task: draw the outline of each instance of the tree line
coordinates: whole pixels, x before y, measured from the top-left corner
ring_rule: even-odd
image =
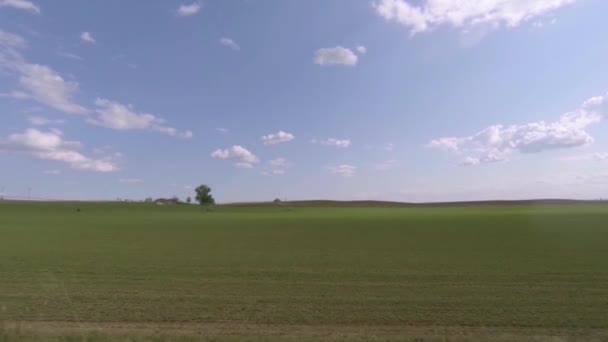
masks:
[[[195,200],[199,205],[206,206],[213,205],[215,204],[215,200],[211,194],[211,188],[205,184],[198,186],[195,190]],[[169,199],[160,198],[156,200],[150,197],[146,198],[144,202],[155,202],[161,204],[169,203],[172,204],[177,204],[182,203],[179,198],[175,196]],[[186,203],[192,203],[192,198],[187,196]]]

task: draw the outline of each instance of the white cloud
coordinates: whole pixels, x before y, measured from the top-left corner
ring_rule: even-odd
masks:
[[[90,32],[84,31],[86,32],[82,32],[80,36],[81,40],[87,43],[94,44],[96,43],[96,41]]]
[[[62,57],[74,60],[82,61],[83,59],[81,56],[71,53],[63,51],[58,51],[57,54],[58,55]]]
[[[593,154],[593,158],[598,161],[608,160],[608,152],[603,152],[601,153],[597,153]]]
[[[0,8],[4,7],[15,8],[13,9],[23,10],[38,14],[40,13],[40,8],[34,3],[30,1],[24,0],[0,0]]]
[[[252,153],[243,147],[238,145],[235,145],[230,148],[224,149],[218,149],[211,153],[211,157],[216,159],[229,160],[235,161],[237,167],[242,168],[252,168],[254,164],[259,163],[259,159]]]
[[[66,122],[63,120],[52,120],[44,117],[38,116],[33,116],[28,118],[28,120],[31,124],[39,126],[55,124],[62,124]]]
[[[268,174],[271,173],[275,175],[282,175],[286,174],[287,170],[293,165],[290,162],[283,158],[279,158],[268,161],[268,164],[270,168],[270,172],[264,171]]]
[[[0,31],[0,47],[5,48],[18,48],[20,49],[26,47],[27,45],[26,41],[20,36],[12,33],[1,30]]]
[[[145,113],[139,113],[130,105],[124,105],[120,103],[106,99],[98,98],[95,102],[97,107],[96,112],[98,114],[97,118],[89,118],[87,121],[93,124],[117,130],[143,130],[160,132],[168,135],[187,139],[193,136],[192,131],[180,131],[175,128],[171,127],[165,125],[166,121],[151,114]]]
[[[328,170],[333,174],[339,175],[345,177],[349,177],[354,176],[355,172],[357,168],[358,167],[346,164],[341,164],[343,165],[332,166],[328,167]]]
[[[195,3],[187,4],[182,4],[177,10],[177,15],[182,17],[189,16],[193,15],[197,13],[201,10],[201,5],[197,2],[193,2]]]
[[[286,159],[282,158],[276,158],[278,159],[270,160],[268,163],[272,166],[276,168],[285,168],[289,167],[289,164]]]
[[[595,139],[585,130],[588,126],[598,122],[608,114],[608,95],[595,97],[584,102],[580,109],[563,114],[558,121],[550,123],[542,121],[518,125],[505,126],[501,125],[493,125],[471,136],[457,137],[445,137],[433,140],[429,143],[429,147],[452,152],[458,154],[476,154],[473,156],[468,155],[461,164],[466,165],[476,165],[482,163],[504,161],[514,152],[527,153],[536,153],[548,150],[573,148],[592,144]]]
[[[374,168],[379,171],[386,171],[394,169],[399,166],[399,161],[394,159],[390,159],[390,160],[383,161],[374,165]]]
[[[465,166],[475,166],[484,163],[494,163],[498,162],[507,161],[507,156],[503,154],[490,153],[482,157],[476,157],[466,156],[458,165]]]
[[[479,165],[481,162],[479,158],[478,158],[467,156],[460,162],[460,165],[466,166],[470,166]]]
[[[384,146],[384,150],[387,151],[391,152],[394,151],[395,145],[392,143],[388,143]]]
[[[343,65],[350,66],[354,66],[357,64],[358,58],[356,54],[350,49],[339,46],[332,48],[323,48],[316,51],[314,57],[314,63],[322,66]]]
[[[151,114],[141,113],[136,113],[131,106],[126,106],[116,102],[105,99],[99,98],[94,102],[99,108],[95,111],[99,114],[99,118],[93,121],[96,124],[106,127],[119,130],[143,129],[147,129],[156,124],[162,124],[164,121]]]
[[[110,145],[104,145],[104,146],[96,148],[93,149],[93,152],[97,154],[104,154],[108,152],[112,149],[112,146]]]
[[[30,97],[27,93],[20,91],[11,91],[7,93],[0,93],[0,98],[8,98],[22,100],[29,99]]]
[[[240,46],[233,40],[231,38],[227,38],[225,37],[220,39],[220,42],[222,45],[232,49],[236,51],[238,51],[240,50]]]
[[[458,152],[460,148],[467,140],[467,138],[449,137],[443,137],[441,138],[435,139],[430,142],[428,146],[432,148],[436,148],[441,150],[453,152]]]
[[[142,179],[138,178],[122,178],[118,180],[120,181],[118,182],[122,183],[127,184],[139,184],[144,182]]]
[[[608,184],[608,174],[604,173],[603,174],[599,173],[601,174],[596,174],[582,175],[576,176],[575,181],[577,184],[588,185],[594,185],[592,186],[603,185]]]
[[[367,52],[367,48],[364,46],[357,46],[357,48],[356,49],[359,54],[366,54]]]
[[[118,170],[118,166],[114,157],[109,157],[101,159],[94,159],[84,155],[78,151],[82,146],[81,142],[64,140],[62,132],[57,130],[51,130],[46,132],[31,128],[20,134],[13,134],[4,139],[0,139],[0,151],[12,153],[25,154],[38,159],[56,161],[66,163],[73,169],[100,172],[112,172]]]
[[[85,108],[75,103],[72,99],[79,89],[78,83],[72,81],[68,81],[63,78],[54,70],[47,66],[36,64],[27,63],[19,51],[27,46],[25,40],[20,36],[2,31],[0,31],[0,70],[4,70],[18,76],[20,90],[15,90],[6,94],[2,94],[3,97],[11,97],[17,99],[30,99],[63,112],[75,114],[84,114],[89,111]]]
[[[588,160],[601,161],[608,160],[608,152],[595,152],[597,153],[586,154],[582,154],[558,158],[558,160],[563,161],[569,162],[582,161],[590,161]]]
[[[347,139],[340,139],[330,138],[328,139],[322,140],[318,140],[314,139],[310,141],[313,143],[318,143],[322,145],[329,146],[331,146],[339,148],[346,148],[350,146],[351,145],[351,141]]]
[[[264,145],[272,145],[280,143],[292,141],[295,137],[293,134],[282,131],[273,134],[269,134],[261,137],[261,139]]]
[[[45,170],[43,173],[47,175],[59,175],[61,173],[60,170]]]
[[[18,69],[21,75],[19,79],[19,84],[27,93],[27,97],[57,110],[73,114],[84,114],[88,112],[87,109],[73,102],[72,98],[78,90],[78,83],[65,80],[55,71],[49,67],[42,65],[25,63],[19,66]]]
[[[401,24],[409,28],[412,35],[446,25],[469,30],[473,27],[485,26],[492,28],[497,28],[502,26],[511,27],[517,27],[522,23],[548,14],[562,7],[573,3],[578,0],[468,0],[421,0],[419,5],[413,5],[410,0],[379,0],[374,3],[375,12],[388,21],[393,21]]]
[[[229,132],[229,130],[225,128],[216,128],[216,132],[217,131],[220,133],[225,134]]]
[[[253,164],[252,163],[244,162],[236,162],[235,165],[237,168],[248,169],[253,168]]]

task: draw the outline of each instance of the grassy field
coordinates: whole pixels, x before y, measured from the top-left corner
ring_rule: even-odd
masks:
[[[189,339],[252,340],[283,339],[303,340],[334,339],[441,341],[488,340],[608,340],[608,205],[573,205],[505,206],[430,208],[385,208],[227,207],[206,211],[194,206],[160,206],[141,204],[28,203],[0,202],[0,341],[16,339],[41,340]]]

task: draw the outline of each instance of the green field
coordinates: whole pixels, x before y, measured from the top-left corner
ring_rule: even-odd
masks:
[[[559,337],[575,340],[608,340],[608,206],[603,204],[569,205],[456,207],[432,208],[317,208],[284,206],[249,208],[218,207],[209,212],[195,206],[167,206],[115,203],[32,203],[0,202],[0,340],[25,339],[153,339],[281,339],[386,339],[424,341],[499,340],[551,340]]]

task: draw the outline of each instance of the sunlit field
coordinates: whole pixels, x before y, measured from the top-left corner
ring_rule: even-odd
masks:
[[[570,205],[512,205],[445,207],[312,207],[281,205],[262,207],[217,207],[208,211],[197,206],[112,203],[36,203],[0,202],[0,340],[24,339],[37,340],[191,339],[250,340],[283,339],[303,340],[334,339],[443,341],[486,340],[540,340],[562,337],[579,340],[608,338],[608,206],[600,204]]]

